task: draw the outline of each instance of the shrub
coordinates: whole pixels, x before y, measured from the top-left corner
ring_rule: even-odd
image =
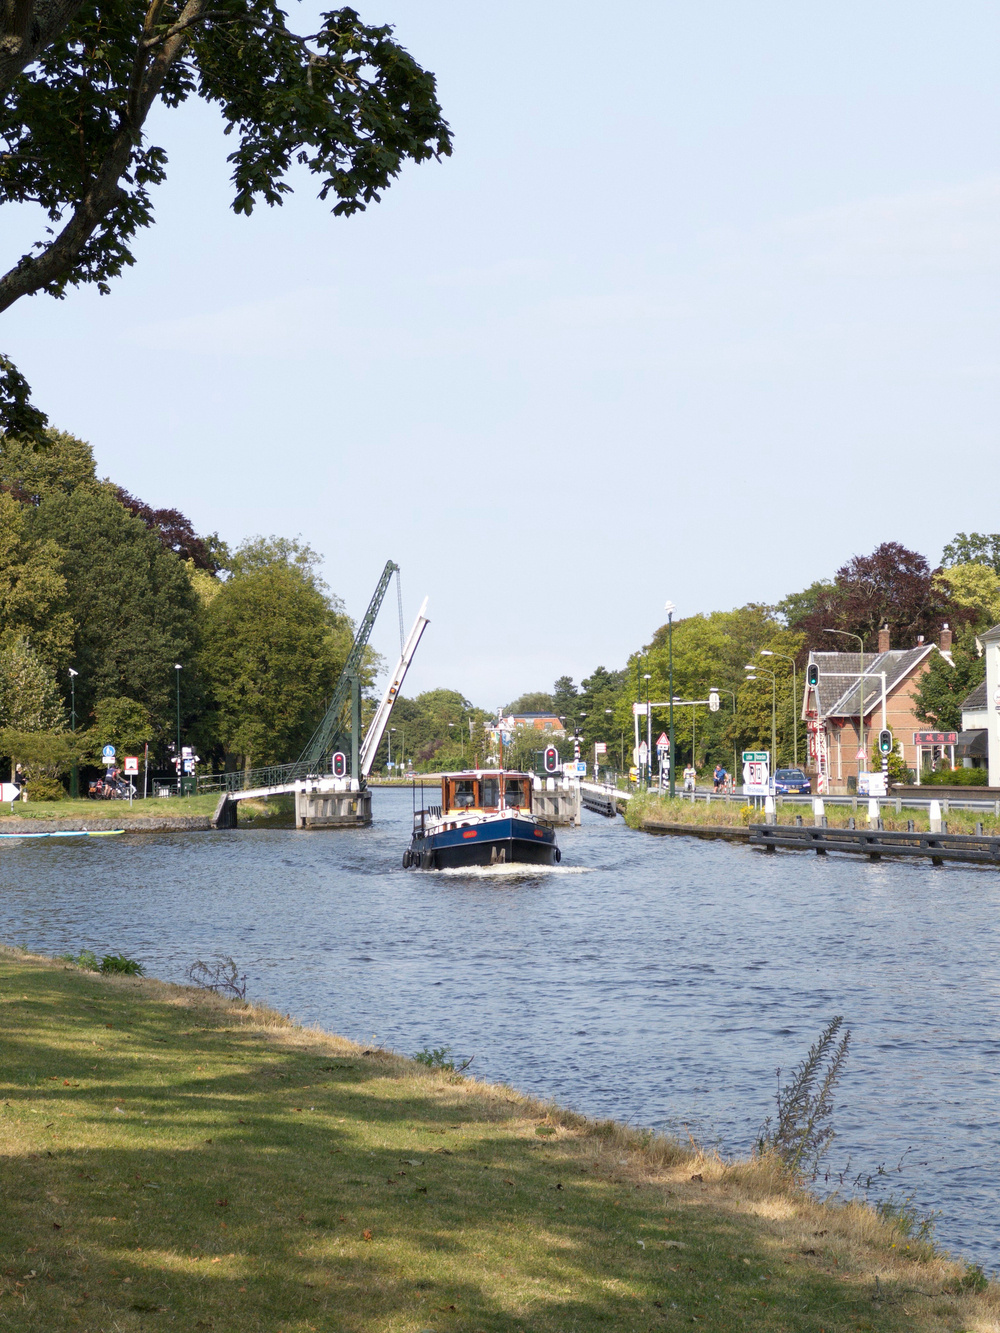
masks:
[[[52,777],[36,777],[29,779],[27,785],[28,799],[32,802],[51,802],[60,801],[66,798],[66,792],[60,779]]]
[[[838,1044],[837,1039],[843,1024],[842,1016],[834,1016],[800,1064],[796,1066],[787,1085],[777,1092],[777,1120],[773,1125],[769,1116],[759,1132],[756,1146],[759,1153],[774,1152],[795,1172],[801,1173],[808,1167],[815,1173],[820,1159],[834,1136],[831,1124],[833,1090],[841,1075],[849,1048],[851,1032],[847,1029]]]
[[[922,785],[933,786],[988,786],[988,770],[984,768],[964,768],[960,767],[955,769],[922,774]]]
[[[144,968],[142,964],[121,954],[117,955],[105,955],[100,962],[99,969],[102,973],[109,973],[140,976],[144,975]]]

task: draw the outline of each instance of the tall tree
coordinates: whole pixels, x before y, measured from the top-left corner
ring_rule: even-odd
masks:
[[[351,629],[337,602],[328,598],[307,564],[296,558],[309,549],[293,543],[264,544],[257,540],[234,552],[234,571],[204,611],[203,672],[211,687],[212,707],[208,723],[227,760],[244,767],[288,761],[297,757],[323,714],[351,645]]]
[[[46,495],[56,491],[68,494],[80,486],[94,488],[97,484],[95,462],[91,445],[65,432],[47,429],[37,437],[23,438],[9,431],[0,437],[0,489],[8,492],[19,502],[37,506]]]
[[[985,677],[985,659],[979,652],[973,627],[964,626],[953,643],[952,656],[954,665],[950,665],[940,654],[933,654],[914,694],[914,709],[917,717],[932,727],[951,730],[961,730],[961,704],[969,694]]]
[[[0,728],[13,728],[21,732],[52,731],[60,730],[65,726],[66,715],[53,672],[33,650],[26,638],[20,636],[0,651]]]
[[[61,551],[61,572],[66,584],[63,608],[71,613],[74,623],[72,663],[79,674],[76,684],[78,716],[86,717],[97,700],[125,696],[147,707],[160,736],[172,735],[176,690],[175,663],[182,664],[181,686],[189,698],[196,682],[192,681],[200,605],[184,566],[141,521],[127,512],[106,485],[92,489],[79,487],[69,494],[51,492],[30,515],[29,531],[37,540],[54,542]]]
[[[418,162],[451,152],[451,138],[436,97],[434,79],[393,39],[390,27],[366,25],[349,6],[328,12],[314,34],[296,35],[275,0],[16,0],[0,13],[0,144],[0,202],[37,205],[49,222],[38,242],[0,277],[0,310],[37,291],[61,297],[70,286],[92,283],[101,291],[133,261],[133,239],[153,218],[151,190],[166,177],[166,153],[146,138],[145,125],[155,106],[172,110],[194,96],[216,106],[235,145],[230,157],[235,212],[249,214],[260,200],[274,207],[290,191],[289,172],[298,163],[318,177],[320,199],[332,198],[334,214],[351,215],[377,200],[408,159]],[[0,367],[0,411],[9,408],[8,429],[30,428],[30,405],[23,379],[8,362]]]
[[[1000,533],[985,534],[960,532],[945,546],[942,557],[942,565],[946,568],[973,562],[988,566],[1000,576]]]
[[[68,663],[73,635],[73,619],[65,603],[66,582],[61,572],[61,553],[55,542],[32,540],[28,534],[26,514],[10,494],[0,491],[0,644],[8,646],[15,640],[26,639],[35,648],[50,671],[61,671]]]
[[[868,556],[855,556],[837,571],[833,588],[822,592],[817,598],[815,609],[796,622],[805,635],[804,649],[834,650],[838,643],[837,637],[825,631],[838,629],[861,635],[868,649],[874,650],[879,628],[888,623],[893,646],[912,646],[920,634],[929,639],[935,636],[944,620],[964,622],[961,610],[950,605],[944,588],[935,582],[932,569],[924,556],[895,542],[884,542]]]

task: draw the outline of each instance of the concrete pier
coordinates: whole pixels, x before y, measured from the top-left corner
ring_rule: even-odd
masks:
[[[581,822],[581,795],[579,782],[568,778],[550,778],[535,778],[533,785],[532,799],[533,813],[541,823],[553,826],[579,826]]]
[[[299,829],[330,827],[357,827],[372,823],[371,805],[372,801],[370,789],[360,790],[348,779],[334,780],[310,786],[304,782],[295,792],[295,826]]]

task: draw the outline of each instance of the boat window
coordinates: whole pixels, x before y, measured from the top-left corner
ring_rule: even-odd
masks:
[[[505,785],[505,802],[507,806],[516,807],[523,807],[527,804],[524,793],[524,780],[507,778]]]
[[[496,808],[499,804],[499,779],[495,777],[488,777],[483,779],[482,787],[483,789],[483,808]]]
[[[476,784],[474,779],[457,779],[453,785],[453,791],[452,808],[465,809],[476,807]]]

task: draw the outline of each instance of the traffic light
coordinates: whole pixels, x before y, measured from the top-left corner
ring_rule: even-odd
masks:
[[[719,711],[720,705],[720,700],[718,691],[714,689],[710,689],[709,694],[709,707],[711,712],[715,712]]]
[[[807,685],[813,687],[818,686],[819,676],[819,671],[818,664],[810,663],[807,667]]]
[[[559,764],[559,755],[556,746],[550,746],[545,749],[543,760],[544,769],[546,773],[553,773],[557,772]]]
[[[879,733],[879,750],[884,755],[888,755],[892,753],[893,747],[893,739],[891,731],[887,729],[882,729]]]
[[[347,764],[345,753],[337,751],[332,755],[332,771],[334,776],[339,778],[346,776]]]

